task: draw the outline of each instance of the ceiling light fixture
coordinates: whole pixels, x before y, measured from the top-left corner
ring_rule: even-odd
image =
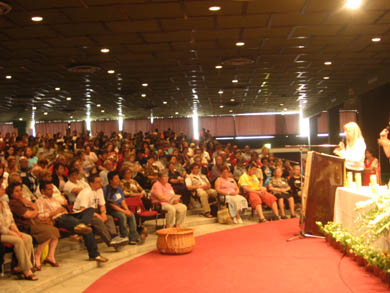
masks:
[[[103,48],[99,51],[102,53],[109,53],[110,51],[111,50],[107,48]]]
[[[332,62],[330,61],[326,61],[325,60],[324,65],[332,65]]]
[[[43,19],[43,17],[39,16],[35,16],[31,17],[31,20],[35,22],[41,22]]]
[[[148,83],[142,83],[143,88],[144,87],[148,87]]]
[[[246,45],[244,44],[246,43],[242,41],[238,41],[238,43],[237,41],[235,45],[239,47]]]
[[[236,100],[233,98],[231,98],[230,101],[233,102]]]
[[[225,92],[223,90],[219,90],[218,93],[219,94],[223,94]]]
[[[222,69],[224,67],[221,65],[217,65],[216,64],[215,69]]]
[[[60,87],[56,87],[55,89],[56,91],[60,91],[62,89]]]
[[[222,105],[218,106],[221,108],[224,108],[224,106]]]
[[[70,116],[70,119],[73,119],[73,116]]]
[[[102,108],[101,113],[104,113],[106,111],[103,109]]]
[[[8,79],[12,79],[12,76],[10,75],[6,75],[5,78]]]
[[[331,78],[328,76],[324,76],[323,79],[325,80],[329,80]]]
[[[141,97],[146,97],[146,94],[141,94]]]
[[[24,118],[19,118],[19,121],[22,121],[23,119]]]
[[[115,72],[115,70],[108,70],[107,73],[110,74],[114,74]]]
[[[48,112],[45,112],[42,114],[47,115],[48,115]]]
[[[300,48],[305,48],[305,46],[301,45],[296,47]]]
[[[69,101],[73,98],[70,97],[67,97],[66,100]]]
[[[282,104],[281,102],[280,106],[284,106],[283,102]]]
[[[370,40],[373,42],[380,42],[381,40],[381,38],[379,37],[375,37]]]
[[[237,79],[233,79],[232,82],[233,83],[238,83],[238,80]]]
[[[163,104],[167,104],[167,101],[163,101]]]
[[[101,107],[101,104],[98,104],[95,106],[100,107]]]
[[[346,8],[351,9],[356,9],[360,7],[362,3],[362,0],[347,0],[346,4],[345,5]]]
[[[229,110],[230,113],[234,112],[232,111],[234,110]]]
[[[178,115],[179,113],[180,112],[175,112],[175,115]]]
[[[34,106],[33,105],[32,110],[36,110],[38,108]]]
[[[219,6],[212,6],[208,8],[210,12],[211,11],[220,11],[221,9],[221,7]]]

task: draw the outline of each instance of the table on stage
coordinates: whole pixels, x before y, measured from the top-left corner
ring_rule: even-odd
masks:
[[[365,201],[370,199],[374,196],[371,191],[371,188],[367,186],[363,186],[358,189],[354,188],[341,187],[337,188],[335,197],[334,216],[334,222],[342,224],[343,228],[347,231],[354,235],[358,235],[358,223],[356,223],[359,213],[356,209],[356,203],[361,201]],[[390,235],[386,238],[382,237],[377,240],[374,245],[375,247],[383,249],[390,249]],[[386,186],[380,186],[379,192],[386,190]]]

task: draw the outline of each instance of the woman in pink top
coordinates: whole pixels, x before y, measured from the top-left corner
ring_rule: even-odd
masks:
[[[176,227],[180,227],[183,223],[185,219],[187,208],[184,204],[180,203],[181,195],[177,195],[168,181],[169,180],[168,171],[163,171],[158,174],[158,179],[153,185],[151,191],[151,198],[153,202],[160,202],[162,206],[162,210],[167,211],[166,218],[166,226],[171,227],[175,225]]]
[[[222,167],[221,172],[221,176],[217,178],[215,183],[215,187],[219,195],[226,195],[226,202],[228,203],[229,209],[230,214],[233,219],[233,223],[238,224],[236,223],[242,224],[243,222],[240,215],[242,210],[248,208],[248,204],[246,199],[243,196],[239,195],[239,189],[228,168],[226,167]]]

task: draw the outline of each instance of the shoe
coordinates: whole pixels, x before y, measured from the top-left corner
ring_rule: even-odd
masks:
[[[99,262],[99,263],[103,263],[108,261],[108,259],[100,255],[94,258],[90,258],[91,262],[93,260]]]
[[[281,216],[281,219],[288,219],[288,217],[286,216]]]
[[[233,221],[233,223],[236,224],[238,224],[238,222],[236,218],[234,216]]]
[[[272,216],[271,219],[271,221],[276,221],[281,219],[281,217],[279,216]]]
[[[60,265],[58,263],[50,261],[51,260],[46,259],[44,262],[44,264],[49,264],[53,267],[59,267]]]
[[[88,234],[92,232],[92,228],[82,223],[80,224],[79,224],[74,228],[74,232],[78,234]]]
[[[126,243],[130,240],[126,237],[123,237],[117,236],[115,237],[111,240],[110,245],[115,245],[125,243]]]
[[[290,218],[296,218],[298,216],[294,215],[291,215]]]
[[[138,245],[143,245],[145,242],[145,240],[141,238],[137,240],[136,243]]]
[[[19,278],[23,280],[36,281],[38,280],[38,277],[35,275],[34,274],[26,275],[22,273],[22,274],[19,275]]]
[[[268,221],[264,218],[263,219],[259,219],[258,222],[260,223],[264,223]]]
[[[138,242],[134,240],[130,240],[129,243],[129,245],[136,245],[137,243]]]
[[[243,222],[242,218],[240,218],[237,220],[238,224],[243,224]]]
[[[32,267],[32,272],[41,271],[42,269],[42,267],[37,265],[34,265],[33,269]]]

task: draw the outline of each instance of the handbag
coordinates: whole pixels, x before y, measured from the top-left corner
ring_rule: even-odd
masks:
[[[218,210],[217,215],[218,222],[221,224],[228,224],[232,223],[232,218],[230,216],[229,211],[227,207],[221,208],[223,209]]]

